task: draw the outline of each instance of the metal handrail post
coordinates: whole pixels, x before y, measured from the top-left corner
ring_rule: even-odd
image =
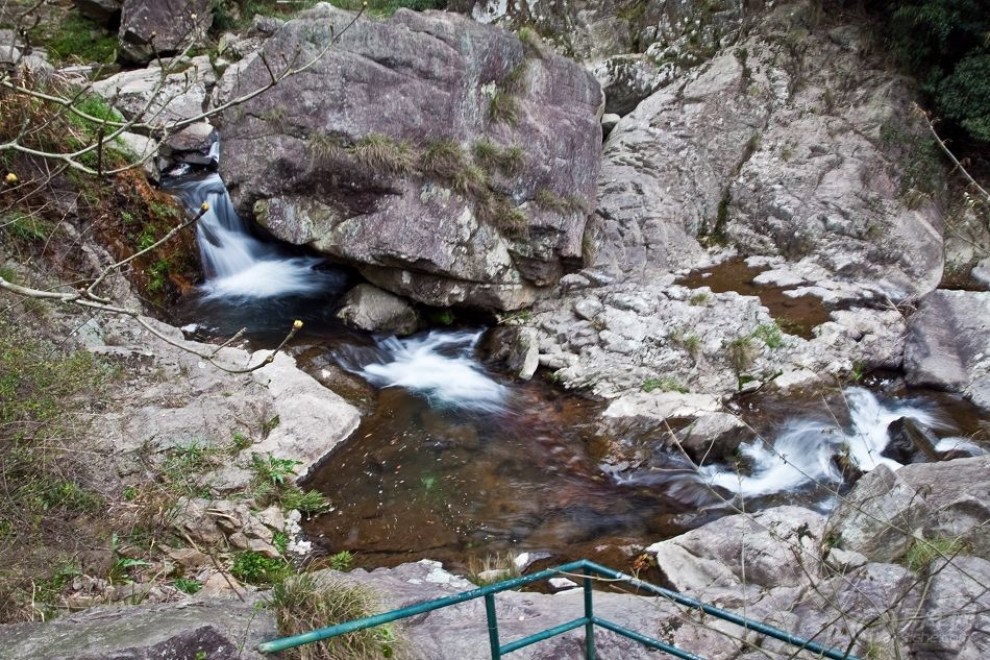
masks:
[[[488,593],[484,596],[487,619],[489,636],[490,648],[492,660],[501,660],[502,656],[498,630],[497,616],[495,606],[494,593]]]
[[[584,615],[586,620],[585,629],[585,656],[587,660],[596,660],[596,649],[594,631],[595,624],[594,620],[593,601],[593,594],[591,574],[591,568],[585,565],[583,582],[584,594]]]

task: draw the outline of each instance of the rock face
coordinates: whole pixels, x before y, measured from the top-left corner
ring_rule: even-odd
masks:
[[[204,602],[113,608],[98,608],[58,619],[52,623],[0,626],[0,655],[5,658],[25,660],[136,660],[159,658],[166,660],[192,659],[201,657],[213,660],[261,660],[266,657],[254,650],[258,644],[277,636],[274,618],[258,603],[231,601],[206,601]]]
[[[964,392],[974,403],[990,410],[990,293],[938,290],[922,300],[915,315],[911,317],[905,352],[904,367],[911,384],[932,386],[947,390]]]
[[[607,140],[599,194],[599,208],[589,226],[593,246],[588,262],[617,274],[639,276],[649,270],[697,266],[703,254],[699,243],[728,242],[747,254],[781,255],[793,262],[810,262],[847,281],[876,286],[893,300],[915,297],[933,290],[941,278],[942,244],[940,218],[931,197],[937,193],[937,163],[917,162],[910,167],[932,167],[934,180],[896,168],[895,160],[922,159],[910,150],[920,134],[909,112],[910,93],[906,83],[863,66],[862,39],[852,28],[838,28],[826,35],[808,35],[799,10],[789,7],[761,24],[763,34],[742,40],[733,48],[721,51],[682,80],[649,97],[615,127]],[[795,31],[801,32],[800,44],[786,41]]]
[[[280,238],[309,245],[338,260],[352,264],[375,285],[432,305],[463,304],[492,309],[513,309],[532,303],[538,289],[557,282],[566,264],[579,261],[587,212],[592,206],[600,156],[599,86],[577,65],[523,45],[515,36],[452,14],[399,11],[389,21],[359,20],[345,30],[353,15],[323,4],[286,23],[264,46],[262,53],[231,68],[220,85],[220,102],[265,85],[271,79],[265,63],[317,61],[305,73],[284,79],[272,90],[224,114],[222,173],[241,211],[254,211],[260,222]]]
[[[123,0],[119,38],[122,56],[136,63],[146,63],[156,55],[172,55],[187,45],[203,38],[212,21],[211,2],[206,0]]]

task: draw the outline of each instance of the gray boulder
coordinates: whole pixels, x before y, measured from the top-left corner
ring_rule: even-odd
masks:
[[[271,80],[266,64],[315,62],[304,74],[283,79],[274,89],[224,113],[224,157],[220,167],[235,202],[243,212],[252,212],[280,238],[306,244],[356,267],[372,284],[434,306],[462,304],[491,309],[515,309],[533,302],[539,289],[557,282],[565,267],[581,258],[583,229],[592,206],[600,156],[600,90],[594,79],[570,61],[538,52],[502,30],[477,24],[455,14],[400,11],[386,21],[361,19],[345,30],[353,15],[323,4],[284,24],[258,55],[230,68],[219,86],[218,102],[261,88]]]
[[[119,38],[122,57],[137,63],[146,63],[156,56],[174,54],[190,44],[204,40],[206,32],[212,24],[212,8],[210,0],[123,0]]]
[[[212,660],[261,660],[266,657],[255,650],[257,644],[278,636],[273,616],[255,602],[224,601],[184,602],[149,606],[113,607],[96,608],[63,617],[49,623],[0,626],[0,658],[22,660],[187,660],[202,657]]]
[[[208,56],[203,55],[184,61],[163,61],[161,66],[154,64],[146,68],[122,72],[92,84],[93,91],[107,99],[127,119],[157,127],[167,128],[169,124],[198,116],[206,109],[208,90],[215,84],[216,79]]]
[[[921,531],[931,512],[920,494],[885,465],[880,465],[862,478],[855,487],[841,502],[829,520],[826,537],[831,545],[862,554],[873,562],[893,562],[904,555]]]
[[[400,336],[414,333],[418,329],[419,321],[416,311],[408,302],[401,298],[368,284],[359,284],[346,294],[342,307],[336,315],[349,325],[365,331],[396,335]]]
[[[918,385],[925,385],[952,391],[961,391],[976,404],[990,410],[990,296],[990,292],[978,292],[938,290],[922,300],[910,321],[904,356],[904,367],[908,382]]]

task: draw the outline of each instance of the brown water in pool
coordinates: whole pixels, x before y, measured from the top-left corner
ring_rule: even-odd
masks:
[[[749,296],[757,296],[784,331],[808,339],[814,338],[812,332],[815,327],[829,320],[830,309],[818,297],[810,295],[796,296],[789,296],[785,292],[792,288],[768,285],[759,285],[754,282],[754,278],[766,269],[748,266],[743,258],[733,258],[710,268],[694,271],[674,282],[690,288],[709,287],[714,294],[732,291]]]

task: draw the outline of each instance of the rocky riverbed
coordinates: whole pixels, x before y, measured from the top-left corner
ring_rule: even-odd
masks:
[[[813,3],[588,3],[498,2],[451,2],[462,13],[400,11],[390,18],[355,15],[322,3],[292,21],[258,17],[246,31],[224,36],[222,53],[187,58],[180,72],[156,60],[93,85],[129,120],[193,124],[168,136],[145,169],[152,179],[174,166],[208,164],[217,128],[223,140],[220,169],[238,207],[272,236],[354,269],[366,282],[351,295],[343,319],[366,330],[414,331],[434,307],[465,307],[505,320],[493,350],[521,379],[541,375],[604,400],[606,423],[677,423],[730,457],[751,435],[735,413],[740,392],[787,394],[837,387],[876,369],[897,372],[910,384],[959,393],[985,414],[990,410],[990,290],[987,225],[979,205],[965,205],[917,110],[914,82],[891,72],[863,25],[823,16]],[[233,578],[227,560],[237,552],[307,555],[296,514],[258,498],[256,455],[289,462],[278,479],[301,478],[359,425],[360,410],[334,393],[334,370],[314,379],[283,350],[258,371],[234,376],[215,368],[205,354],[229,367],[263,363],[268,352],[197,344],[159,321],[147,320],[169,343],[125,317],[62,318],[52,327],[76,327],[71,341],[123,368],[115,405],[93,419],[84,448],[98,458],[101,488],[140,495],[193,447],[215,452],[186,476],[190,487],[165,517],[174,539],[131,585],[80,574],[65,592],[68,609],[142,600],[140,608],[77,613],[50,624],[0,628],[0,657],[137,657],[176,649],[207,650],[211,658],[257,657],[251,645],[275,633],[270,614],[246,610],[257,595]],[[671,588],[865,657],[983,657],[989,562],[985,456],[871,470],[826,513],[791,505],[731,515],[633,552],[628,559]],[[709,658],[743,658],[787,653],[774,642],[643,596],[607,593],[600,608],[609,617]],[[437,565],[423,563],[320,577],[372,585],[386,608],[451,593],[469,586]],[[483,618],[460,613],[412,621],[401,630],[414,656],[482,658]],[[131,61],[180,49],[168,13],[156,19],[150,3],[127,1],[119,30]],[[579,596],[567,590],[556,594],[509,593],[498,609],[509,637],[557,620]],[[533,658],[573,656],[581,640],[573,636],[520,652]],[[193,598],[151,574],[194,575],[204,588]],[[258,96],[226,104],[266,85],[276,68],[307,65]],[[783,309],[791,299],[816,308],[813,322],[795,324]],[[645,651],[607,635],[610,657],[646,657]],[[155,132],[125,138],[134,150],[156,149]],[[741,264],[748,275],[733,288],[718,273]],[[123,279],[114,281],[116,299],[139,306]],[[755,293],[774,287],[781,302],[768,304]],[[972,440],[986,443],[987,429],[978,425]],[[37,53],[30,66],[53,71]],[[95,262],[112,261],[94,245]]]

